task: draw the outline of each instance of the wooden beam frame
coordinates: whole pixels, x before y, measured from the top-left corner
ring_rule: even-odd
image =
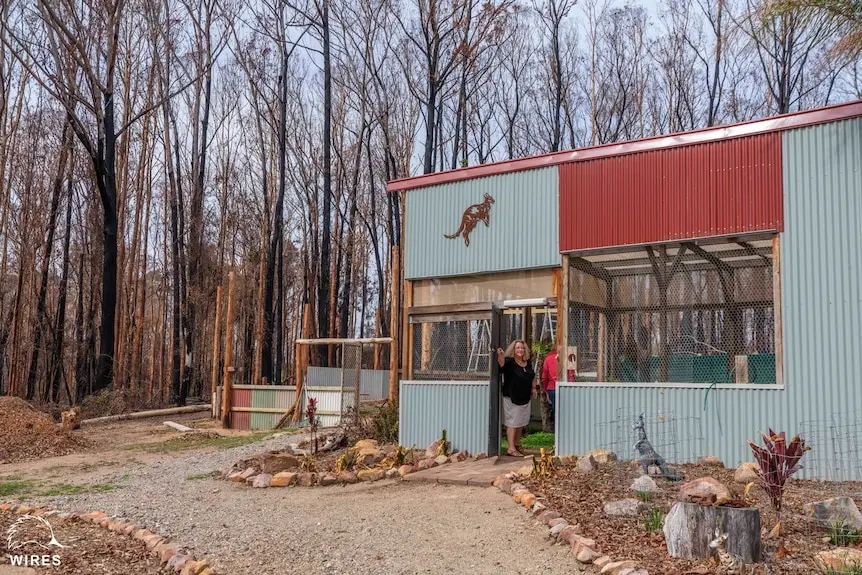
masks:
[[[558,343],[557,382],[563,382],[568,380],[568,316],[570,293],[570,257],[565,253],[562,258],[561,280],[560,293],[558,296],[557,345]]]
[[[402,353],[402,369],[405,380],[411,380],[413,376],[413,330],[409,321],[409,313],[402,313],[403,336],[402,341],[403,350]],[[404,308],[408,309],[412,308],[413,296],[413,281],[405,281]]]
[[[389,337],[376,337],[374,338],[303,338],[297,339],[295,343],[299,345],[327,345],[354,344],[384,344],[393,342],[393,338]]]
[[[390,251],[392,273],[391,276],[392,286],[390,312],[390,333],[391,339],[389,368],[390,368],[388,397],[390,402],[397,403],[399,392],[399,364],[400,340],[399,336],[400,326],[400,318],[399,314],[400,306],[400,288],[401,284],[400,263],[400,249],[396,244]]]
[[[582,272],[607,282],[611,282],[612,278],[608,271],[581,257],[576,257],[564,256],[564,259],[568,258],[571,266]],[[566,299],[568,299],[568,294],[566,294]],[[567,269],[565,265],[563,269]]]
[[[470,312],[486,312],[490,313],[493,309],[493,302],[479,302],[477,303],[453,304],[422,306],[408,306],[406,310],[409,316],[413,316],[433,314],[437,315],[446,314],[452,314]]]
[[[784,360],[782,302],[781,261],[781,254],[780,237],[776,235],[772,239],[773,283],[773,297],[774,325],[776,384],[784,385]]]

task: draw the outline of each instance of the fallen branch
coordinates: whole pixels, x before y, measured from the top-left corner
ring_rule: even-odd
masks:
[[[207,411],[211,409],[211,405],[207,403],[193,406],[178,407],[156,410],[152,410],[130,413],[88,419],[81,422],[82,425],[88,425],[107,422],[124,420],[141,419],[159,416]]]

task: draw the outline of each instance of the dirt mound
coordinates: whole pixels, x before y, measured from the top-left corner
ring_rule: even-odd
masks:
[[[89,442],[78,434],[60,429],[48,414],[38,411],[25,401],[15,397],[0,397],[0,464],[63,455],[88,446]]]

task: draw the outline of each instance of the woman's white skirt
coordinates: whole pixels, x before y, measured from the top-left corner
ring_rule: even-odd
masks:
[[[519,428],[526,427],[529,423],[531,415],[531,402],[521,406],[513,404],[508,397],[503,396],[503,418],[505,427]]]

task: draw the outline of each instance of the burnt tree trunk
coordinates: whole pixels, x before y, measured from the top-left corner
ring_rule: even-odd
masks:
[[[64,241],[62,267],[59,291],[51,365],[48,383],[50,394],[49,401],[56,401],[59,391],[60,380],[63,373],[63,351],[69,264],[69,256],[71,233],[71,223],[73,207],[73,181],[71,176],[73,169],[71,167],[67,187],[66,232]],[[67,382],[65,387],[69,403],[73,405],[74,401]]]
[[[279,90],[278,174],[279,179],[277,196],[272,218],[271,233],[267,255],[264,291],[264,318],[261,363],[261,378],[271,382],[273,378],[273,336],[274,316],[273,318],[275,280],[277,259],[281,259],[280,250],[282,246],[283,232],[283,210],[286,185],[286,141],[288,62],[289,54],[282,44],[280,83]]]
[[[330,294],[331,226],[332,203],[331,142],[332,101],[332,84],[329,15],[329,0],[322,0],[321,18],[324,85],[324,93],[323,112],[324,116],[323,139],[323,200],[319,276],[317,293],[318,337],[323,338],[329,337],[330,312],[329,301]],[[326,365],[326,346],[319,346],[318,354],[322,365]]]
[[[64,125],[61,136],[61,146],[58,166],[53,184],[52,195],[49,213],[47,236],[45,243],[39,291],[37,299],[36,320],[34,328],[34,342],[32,350],[27,382],[26,395],[26,400],[31,400],[35,397],[39,360],[47,313],[47,291],[57,218],[63,186],[62,186],[71,145],[70,138],[70,125],[67,121]],[[46,384],[44,388],[43,400],[48,401],[50,397],[50,386]]]

